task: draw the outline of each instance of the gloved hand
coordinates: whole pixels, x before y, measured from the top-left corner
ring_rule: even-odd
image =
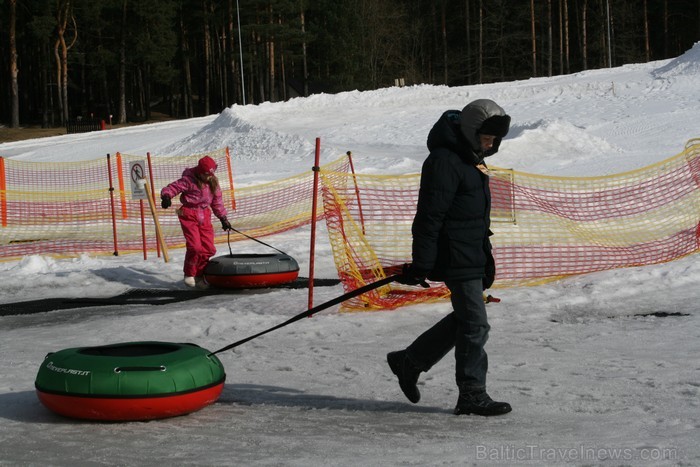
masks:
[[[227,219],[226,217],[220,219],[223,230],[228,231],[233,229],[230,223]]]
[[[482,281],[483,289],[485,290],[490,288],[493,284],[495,280],[496,271],[496,267],[494,258],[491,249],[490,244],[485,250],[487,261],[485,267],[485,276]]]
[[[425,288],[429,288],[430,287],[426,280],[427,273],[420,271],[415,268],[413,264],[404,264],[400,277],[395,280],[401,284],[408,285],[420,285]]]
[[[166,209],[170,207],[172,203],[170,197],[165,195],[162,195],[161,198],[161,207],[164,209]]]

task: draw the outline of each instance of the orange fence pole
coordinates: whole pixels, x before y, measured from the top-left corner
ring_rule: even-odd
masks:
[[[364,218],[360,196],[360,192],[354,167],[352,157],[351,151],[347,151],[346,155],[348,156],[349,163],[351,171],[353,176],[353,180],[355,187],[355,192],[358,203],[358,207],[359,213],[360,223],[362,227],[362,233],[364,234],[366,233],[365,229],[365,225]]]
[[[147,243],[145,223],[145,219],[144,204],[142,199],[139,200],[140,211],[141,223],[142,241],[143,259],[147,261]]]
[[[107,154],[108,175],[109,179],[109,189],[111,212],[113,231],[113,236],[114,248],[113,255],[118,256],[118,240],[117,235],[116,216],[114,196],[113,178],[111,165],[110,154]]]
[[[230,155],[229,148],[227,145],[226,150],[226,158],[227,166],[229,181],[232,211],[236,209],[236,205],[234,189],[231,158]]]
[[[149,175],[151,192],[151,196],[155,201],[155,191],[153,179],[153,174],[151,156],[150,152],[147,152],[147,159]],[[156,247],[157,257],[161,256],[160,242],[156,240]]]
[[[317,196],[319,180],[320,160],[320,138],[316,137],[315,157],[315,161],[312,169],[314,173],[313,185],[312,202],[311,230],[310,247],[310,255],[308,295],[308,307],[309,309],[313,308],[313,291],[314,269],[315,245],[316,226],[317,214]]]
[[[120,152],[116,152],[117,162],[117,173],[119,185],[120,198],[121,202],[122,212],[122,218],[127,220],[127,206],[125,186],[123,173],[122,160]]]
[[[2,222],[2,226],[5,227],[7,226],[7,211],[6,188],[6,182],[5,167],[4,158],[0,156],[0,207]]]

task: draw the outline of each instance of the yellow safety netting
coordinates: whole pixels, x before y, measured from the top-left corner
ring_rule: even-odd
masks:
[[[566,276],[616,268],[651,264],[674,260],[698,251],[700,242],[700,139],[690,140],[683,152],[669,159],[635,171],[600,177],[557,177],[536,175],[499,168],[487,169],[491,178],[493,247],[497,266],[496,287],[539,284]],[[335,263],[346,290],[351,290],[398,271],[403,264],[411,261],[411,226],[416,206],[420,174],[390,176],[322,172],[325,212]],[[443,299],[449,294],[444,285],[435,284],[429,289],[402,286],[394,283],[345,303],[347,309],[393,308],[401,305]]]
[[[700,140],[691,140],[683,152],[662,162],[634,171],[602,177],[550,177],[497,168],[490,168],[492,199],[492,240],[497,266],[496,287],[538,284],[574,274],[670,261],[700,250]],[[142,251],[145,231],[147,250],[157,249],[147,203],[132,198],[129,176],[132,163],[145,160],[147,176],[157,200],[160,189],[205,155],[149,157],[119,154],[105,159],[72,163],[32,163],[0,158],[0,261],[30,254],[64,255]],[[411,261],[411,229],[418,193],[420,174],[380,176],[351,173],[349,158],[343,157],[321,168],[323,211],[317,218],[325,217],[338,274],[347,291],[399,271],[402,265]],[[226,149],[207,153],[219,164],[219,177],[230,219],[237,229],[257,238],[311,223],[313,171],[265,184],[234,188],[231,157]],[[427,290],[394,283],[345,303],[346,309],[378,309],[447,298],[447,289],[437,283]],[[174,210],[157,210],[168,247],[183,247],[183,239]]]
[[[184,156],[161,156],[117,154],[105,158],[87,161],[63,163],[29,162],[0,158],[0,261],[19,258],[31,254],[70,256],[82,253],[105,254],[119,254],[142,251],[155,251],[157,247],[153,221],[147,200],[134,199],[132,181],[134,164],[143,167],[145,177],[152,189],[163,234],[168,247],[183,247],[184,240],[174,209],[160,210],[159,189],[180,177],[185,168],[195,166],[199,158],[208,155],[216,161],[219,168],[217,172],[230,220],[236,229],[256,237],[278,233],[310,223],[312,218],[313,171],[269,183],[234,189],[232,159],[227,148],[206,153]],[[344,156],[324,167],[328,170],[339,171],[348,170],[348,159]],[[238,235],[231,235],[232,242],[246,238]],[[226,235],[221,233],[216,241],[225,241]]]

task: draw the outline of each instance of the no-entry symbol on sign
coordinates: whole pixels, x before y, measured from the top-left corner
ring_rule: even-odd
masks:
[[[129,163],[129,169],[132,192],[132,199],[147,199],[147,194],[144,187],[146,182],[145,161],[141,160],[142,161],[134,161]]]

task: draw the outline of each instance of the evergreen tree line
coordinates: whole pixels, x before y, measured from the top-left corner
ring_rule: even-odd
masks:
[[[682,54],[700,39],[700,0],[142,0],[0,0],[0,122],[14,127],[36,123],[47,127],[65,125],[69,119],[92,116],[118,123],[149,120],[156,111],[179,119],[215,113],[233,104],[284,100],[298,95],[424,83],[455,86],[570,73],[583,70],[668,58]]]

